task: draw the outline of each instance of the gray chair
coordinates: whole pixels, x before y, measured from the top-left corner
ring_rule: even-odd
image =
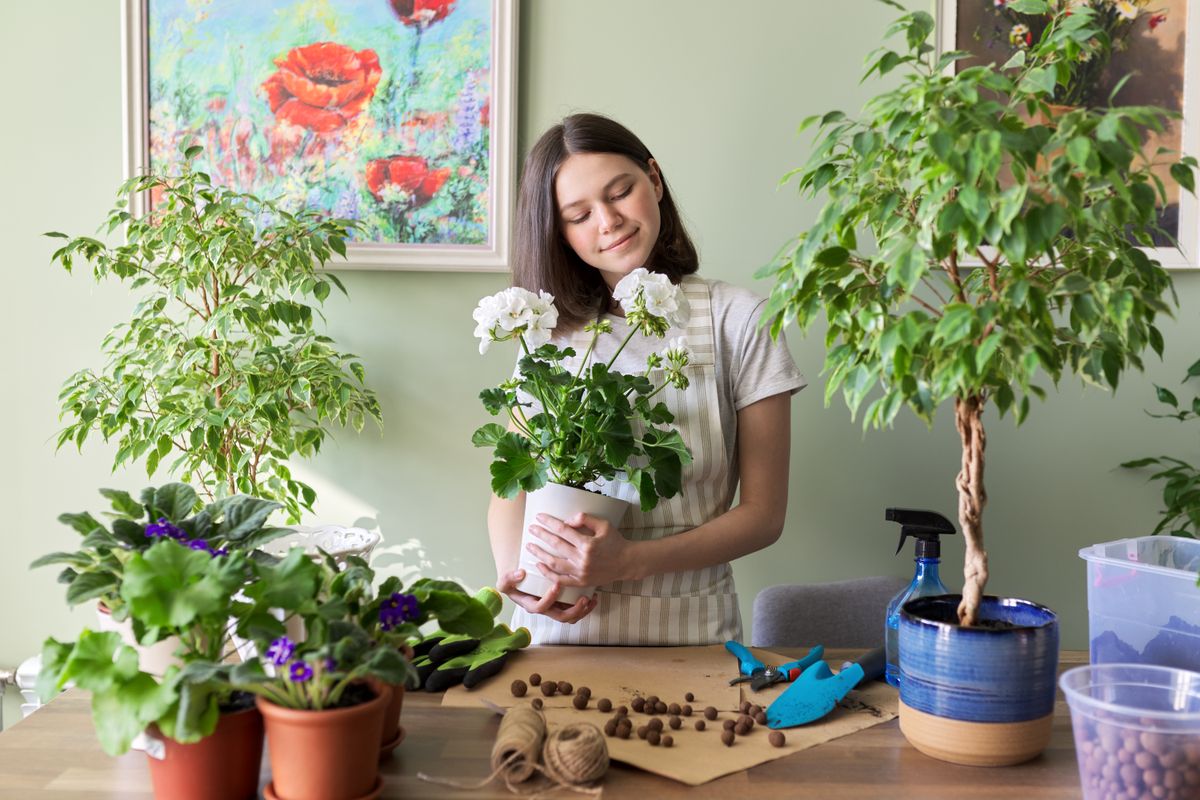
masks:
[[[888,602],[909,583],[907,579],[891,576],[877,576],[829,583],[801,585],[779,585],[766,588],[757,595],[753,604],[752,645],[759,647],[794,647],[822,645],[828,648],[872,648],[884,644],[884,619]]]

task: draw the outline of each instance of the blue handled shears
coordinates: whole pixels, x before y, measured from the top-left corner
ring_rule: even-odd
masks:
[[[802,659],[776,666],[768,666],[758,659],[743,645],[735,640],[726,641],[726,649],[739,659],[739,675],[730,681],[730,685],[746,682],[750,682],[752,690],[756,691],[779,682],[789,681],[800,675],[806,668],[823,657],[824,649],[822,645],[814,646]]]

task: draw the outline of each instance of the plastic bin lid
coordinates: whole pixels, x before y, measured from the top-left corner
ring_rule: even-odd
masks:
[[[1090,562],[1135,569],[1173,577],[1180,577],[1189,573],[1193,579],[1200,570],[1200,540],[1169,536],[1144,536],[1091,545],[1080,550],[1080,557]]]

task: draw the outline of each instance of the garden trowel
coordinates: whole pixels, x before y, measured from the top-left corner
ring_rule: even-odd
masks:
[[[835,675],[825,661],[818,661],[804,670],[766,710],[768,727],[773,729],[794,727],[820,719],[833,710],[839,701],[858,685],[883,676],[886,660],[884,648],[880,647],[866,653],[856,661],[848,664]]]

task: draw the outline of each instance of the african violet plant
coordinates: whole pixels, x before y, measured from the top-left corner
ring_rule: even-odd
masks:
[[[334,422],[362,431],[366,417],[381,418],[376,395],[364,386],[365,370],[355,356],[338,351],[313,323],[319,312],[305,300],[325,301],[332,287],[346,291],[336,275],[319,269],[335,254],[345,256],[345,242],[356,223],[327,218],[313,209],[290,214],[274,203],[215,184],[191,165],[202,149],[187,146],[178,175],[147,174],[123,182],[106,222],[107,234],[124,226],[126,243],[111,247],[96,238],[46,234],[68,240],[51,258],[69,271],[78,260],[90,262],[96,280],[114,275],[142,294],[129,321],[115,326],[101,344],[108,361],[104,370],[83,369],[67,379],[60,394],[61,416],[69,420],[56,439],[59,448],[70,442],[80,448],[93,432],[117,444],[113,467],[143,459],[149,477],[163,464],[179,480],[195,483],[209,499],[241,493],[280,501],[294,522],[315,501],[314,489],[293,477],[286,463],[290,457],[315,455]],[[152,210],[134,217],[128,208],[140,194],[154,198]]]
[[[1056,383],[1066,371],[1079,374],[1087,383],[1116,388],[1123,369],[1142,366],[1141,353],[1148,347],[1161,355],[1164,341],[1155,320],[1170,311],[1172,278],[1141,246],[1150,247],[1167,194],[1155,166],[1168,165],[1172,179],[1193,192],[1195,159],[1143,153],[1144,132],[1161,129],[1168,112],[1148,107],[1079,108],[1056,116],[1049,105],[1098,30],[1094,11],[1084,4],[1058,10],[1040,38],[1001,65],[967,65],[955,72],[949,68],[970,54],[956,51],[937,56],[929,40],[936,24],[924,11],[903,15],[887,33],[903,33],[907,47],[872,53],[866,75],[887,75],[892,87],[869,101],[857,121],[837,110],[805,121],[818,126],[820,137],[807,164],[791,173],[804,195],[827,198],[814,224],[762,272],[776,281],[764,316],[776,336],[792,321],[807,330],[822,314],[827,322],[826,403],[840,391],[853,416],[862,410],[864,426],[889,426],[905,405],[930,425],[939,406],[952,400],[961,447],[961,468],[958,474],[959,520],[966,542],[961,623],[973,625],[989,571],[983,542],[985,410],[990,403],[1020,424],[1030,411],[1030,397],[1045,397],[1035,380],[1039,370]],[[1024,13],[1050,13],[1046,0],[1013,0],[1011,7]]]
[[[148,550],[160,539],[171,539],[191,549],[223,556],[234,550],[249,553],[291,530],[265,524],[270,515],[282,506],[278,503],[244,495],[226,497],[201,507],[197,491],[184,483],[170,483],[157,488],[146,488],[136,500],[126,492],[112,489],[99,490],[113,505],[108,528],[88,512],[61,514],[58,521],[70,526],[83,537],[78,550],[53,552],[35,560],[30,566],[64,565],[57,580],[67,585],[66,599],[70,606],[97,599],[109,610],[117,622],[125,619],[129,611],[122,587],[131,561]],[[135,636],[141,637],[140,625],[135,623]]]
[[[515,377],[479,395],[491,415],[507,414],[512,430],[494,422],[476,429],[472,441],[476,446],[494,448],[491,488],[496,495],[511,499],[521,491],[532,492],[552,482],[581,489],[594,482],[622,477],[637,489],[643,511],[655,508],[660,497],[673,497],[680,489],[683,467],[691,462],[691,455],[677,430],[667,427],[675,419],[664,402],[651,402],[669,384],[685,390],[689,382],[682,369],[691,361],[684,336],[672,341],[663,352],[650,354],[644,375],[628,375],[612,370],[614,361],[635,333],[662,338],[671,327],[685,324],[689,309],[683,292],[664,275],[637,268],[618,283],[612,295],[623,307],[630,330],[607,363],[591,360],[600,336],[613,333],[612,323],[604,319],[588,324],[584,330],[592,335],[587,348],[573,371],[564,364],[578,353],[572,348],[549,344],[558,317],[553,296],[514,287],[482,299],[473,313],[481,355],[495,342],[518,339],[522,353]],[[663,382],[655,388],[649,377],[651,369],[663,368]]]

